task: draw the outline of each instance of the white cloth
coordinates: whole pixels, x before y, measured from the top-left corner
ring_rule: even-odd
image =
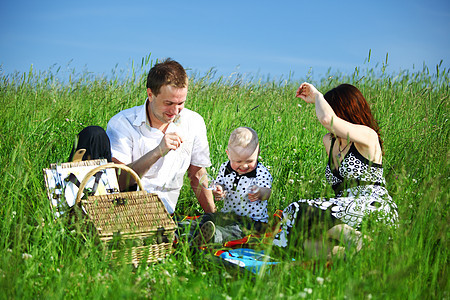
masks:
[[[169,213],[173,213],[179,196],[185,174],[190,165],[201,167],[207,167],[211,165],[206,127],[203,118],[197,113],[185,108],[180,113],[180,119],[175,123],[170,123],[165,133],[176,132],[184,139],[182,145],[175,151],[171,151],[166,155],[158,160],[141,179],[143,186],[148,192],[157,193],[165,205]],[[120,112],[111,118],[108,123],[106,132],[110,140],[112,156],[123,163],[128,164],[138,159],[158,146],[164,135],[160,130],[150,127],[147,119],[146,108],[147,100],[143,105],[130,108]]]

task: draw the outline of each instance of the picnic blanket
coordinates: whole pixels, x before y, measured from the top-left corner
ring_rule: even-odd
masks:
[[[220,221],[216,226],[216,234],[219,235],[219,240],[226,235],[226,238],[239,237],[231,240],[226,240],[222,243],[214,243],[213,240],[209,243],[203,245],[190,247],[194,250],[209,256],[214,262],[224,265],[227,267],[236,268],[242,271],[257,274],[265,273],[271,271],[272,267],[280,263],[273,258],[265,254],[264,248],[272,244],[273,237],[279,227],[282,215],[282,211],[278,209],[270,220],[265,232],[258,232],[256,231],[243,235],[248,231],[237,226],[231,226],[221,227]],[[174,244],[175,249],[180,243],[192,240],[199,231],[201,226],[202,216],[174,216],[173,217],[178,226],[178,230]]]
[[[238,239],[227,241],[221,244],[208,243],[199,247],[191,247],[194,251],[199,252],[211,258],[214,263],[222,264],[224,266],[245,272],[249,272],[255,275],[268,274],[283,262],[287,262],[293,267],[298,267],[305,269],[314,270],[319,267],[324,267],[330,271],[332,266],[332,261],[321,262],[313,259],[296,261],[293,257],[285,257],[276,253],[266,254],[266,250],[268,246],[272,245],[273,237],[279,230],[279,226],[282,219],[282,210],[277,210],[270,221],[271,226],[268,231],[262,234],[258,233],[252,233]],[[181,228],[188,226],[195,227],[202,216],[178,216],[176,218]],[[177,238],[174,246],[181,241]],[[189,235],[193,232],[183,233]]]
[[[277,210],[273,215],[267,226],[262,230],[252,230],[240,224],[229,224],[225,226],[219,221],[217,222],[214,220],[216,227],[216,231],[215,238],[211,240],[211,242],[205,245],[201,245],[200,248],[204,249],[209,248],[215,249],[220,248],[258,248],[262,246],[266,246],[272,244],[273,235],[279,230],[279,225],[282,218],[282,210]],[[198,233],[203,221],[211,219],[201,216],[187,216],[173,215],[174,220],[178,225],[178,229],[176,233],[175,245],[182,241],[191,241]]]

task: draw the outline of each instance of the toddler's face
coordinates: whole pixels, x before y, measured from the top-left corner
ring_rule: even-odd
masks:
[[[226,151],[231,164],[231,168],[235,171],[240,175],[248,173],[254,170],[257,165],[257,161],[259,153],[259,146],[251,153],[250,149],[240,147],[236,147],[230,148]]]

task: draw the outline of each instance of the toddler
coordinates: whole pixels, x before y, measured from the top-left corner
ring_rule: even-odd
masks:
[[[267,203],[271,193],[272,177],[268,169],[257,160],[260,152],[257,133],[253,129],[246,127],[239,127],[231,133],[226,151],[229,161],[223,163],[220,168],[215,183],[213,194],[216,200],[224,200],[224,206],[220,212],[204,214],[199,224],[201,230],[193,240],[193,245],[199,246],[208,242],[212,239],[214,243],[223,243],[228,241],[240,239],[251,233],[262,233],[267,227],[268,218]]]
[[[218,176],[216,179],[216,188],[213,193],[216,200],[224,199],[224,206],[221,212],[228,213],[233,213],[240,216],[247,216],[251,218],[255,221],[264,222],[268,222],[267,202],[271,193],[272,177],[268,169],[258,161],[260,151],[257,133],[252,129],[248,127],[239,127],[231,133],[226,151],[229,161],[223,163],[220,168]]]

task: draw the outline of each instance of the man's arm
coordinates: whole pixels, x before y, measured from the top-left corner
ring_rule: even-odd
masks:
[[[164,156],[171,150],[175,150],[182,145],[182,140],[180,136],[176,133],[169,133],[164,135],[164,136],[158,147],[148,152],[143,156],[137,160],[127,165],[131,168],[137,173],[140,178],[144,176],[145,174],[157,160]],[[125,172],[121,172],[119,176],[119,186],[122,191],[135,183],[135,181],[129,174]],[[116,163],[122,163],[114,157],[111,159]]]
[[[199,183],[200,179],[203,175],[207,173],[205,168],[192,165],[189,166],[188,172],[188,176],[190,180],[191,187],[205,213],[211,213],[216,211],[216,209],[213,196],[212,191],[206,189],[201,187]]]
[[[127,165],[136,172],[140,178],[144,175],[157,160],[163,156],[161,152],[159,147],[149,152],[138,160]],[[120,172],[118,176],[118,181],[120,190],[125,190],[129,187],[136,183],[133,177],[127,172]],[[113,157],[112,160],[116,163],[122,164],[122,162]]]

